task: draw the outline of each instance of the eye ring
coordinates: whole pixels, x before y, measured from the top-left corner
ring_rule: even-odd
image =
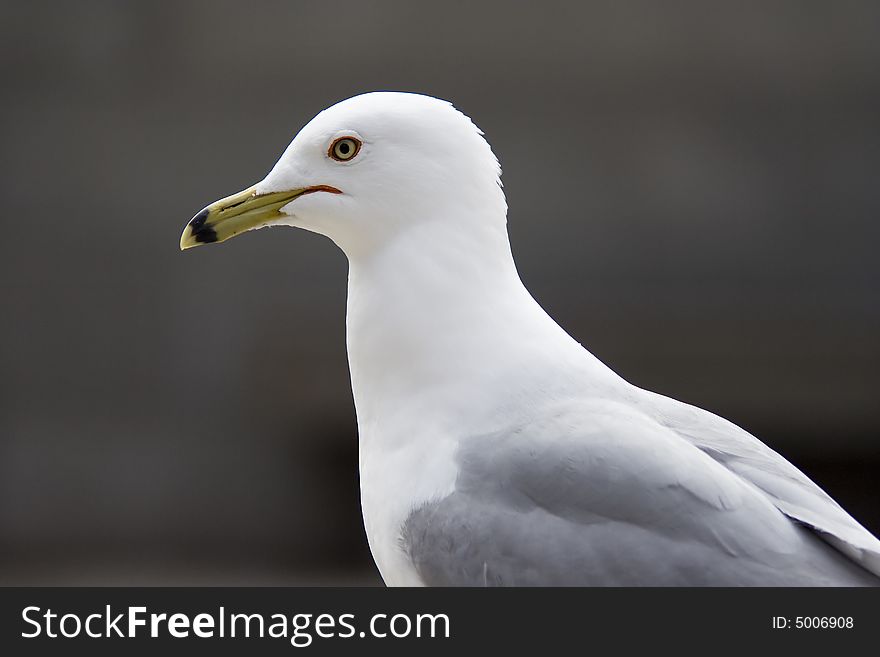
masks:
[[[359,139],[351,136],[344,136],[334,140],[328,150],[328,156],[333,159],[340,162],[346,162],[351,160],[359,153],[362,143]]]

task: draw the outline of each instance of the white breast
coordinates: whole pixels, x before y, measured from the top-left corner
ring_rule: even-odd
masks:
[[[419,586],[423,584],[402,544],[401,533],[404,522],[413,510],[433,500],[441,499],[452,492],[457,474],[457,468],[454,462],[455,443],[452,439],[432,432],[427,428],[417,437],[412,430],[420,424],[410,425],[408,432],[402,425],[397,429],[391,428],[385,433],[367,431],[360,436],[360,481],[363,518],[371,551],[384,581],[390,586]]]

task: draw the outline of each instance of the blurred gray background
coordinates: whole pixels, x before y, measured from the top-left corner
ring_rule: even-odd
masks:
[[[877,375],[880,364],[880,183],[880,5],[876,2],[705,3],[241,2],[30,2],[3,2],[0,25],[2,234],[0,248],[0,583],[179,584],[378,583],[359,516],[356,431],[344,345],[346,260],[327,239],[291,229],[254,233],[219,247],[180,254],[177,240],[186,221],[206,203],[260,180],[298,129],[322,108],[356,93],[380,89],[419,91],[451,100],[481,126],[502,162],[514,253],[530,290],[568,331],[629,380],[723,414],[750,430],[804,469],[876,533],[880,528],[880,410]]]

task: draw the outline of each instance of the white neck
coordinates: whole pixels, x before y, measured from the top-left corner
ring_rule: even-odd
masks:
[[[538,376],[516,379],[530,381],[544,390],[578,384],[570,380],[573,365],[580,364],[593,375],[583,380],[617,378],[563,331],[545,312],[522,285],[513,261],[504,224],[484,225],[478,235],[473,231],[442,231],[426,222],[385,245],[381,252],[362,257],[350,257],[347,321],[348,353],[361,440],[369,440],[376,422],[387,424],[405,408],[407,414],[443,423],[447,418],[469,416],[472,422],[490,422],[527,398],[533,402],[538,389],[522,390],[488,384],[528,367]],[[486,399],[486,390],[504,390],[506,399]],[[554,372],[564,372],[564,379],[554,379]]]

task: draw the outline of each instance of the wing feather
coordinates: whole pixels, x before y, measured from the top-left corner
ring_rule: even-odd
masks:
[[[880,541],[860,524],[824,491],[787,460],[748,432],[733,423],[702,409],[653,393],[648,393],[650,404],[656,410],[659,421],[731,471],[763,491],[776,507],[788,517],[809,527],[830,544],[873,574],[880,576]]]
[[[413,510],[402,529],[402,545],[426,583],[454,585],[508,584],[513,585],[876,585],[878,580],[800,524],[794,523],[775,497],[767,495],[752,472],[737,472],[715,454],[684,439],[679,432],[629,405],[601,400],[577,400],[542,409],[539,420],[461,441],[458,456],[459,474],[453,494]],[[801,487],[792,465],[786,485]],[[808,489],[807,499],[825,494]],[[779,495],[797,501],[797,495]]]

